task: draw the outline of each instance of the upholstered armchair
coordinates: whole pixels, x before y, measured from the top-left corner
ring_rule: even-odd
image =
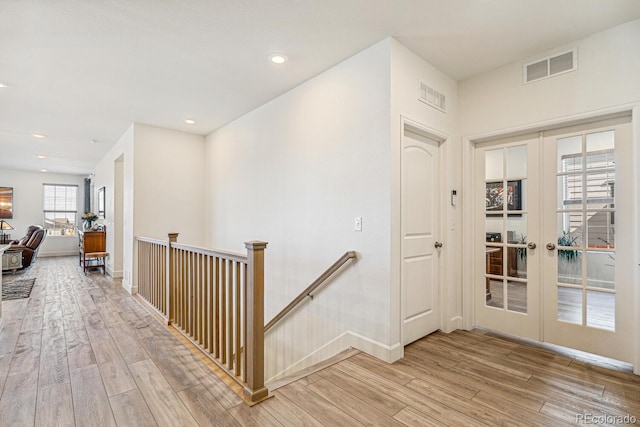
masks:
[[[25,237],[11,242],[9,249],[17,249],[22,250],[22,264],[23,268],[29,267],[35,260],[39,248],[46,236],[46,231],[42,226],[36,225],[32,225],[27,228]]]

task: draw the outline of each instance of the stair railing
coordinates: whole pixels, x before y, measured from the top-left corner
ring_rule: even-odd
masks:
[[[177,243],[177,233],[171,233],[168,241],[137,237],[138,247],[138,300],[162,318],[167,325],[171,325],[191,342],[242,387],[245,400],[251,404],[264,400],[269,395],[264,383],[264,253],[267,243],[258,241],[246,242],[247,255],[205,249]]]

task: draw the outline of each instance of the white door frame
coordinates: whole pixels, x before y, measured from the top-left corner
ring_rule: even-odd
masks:
[[[446,228],[444,225],[446,222],[446,206],[445,202],[449,181],[447,176],[439,182],[442,190],[439,195],[439,205],[440,223],[438,228],[438,232],[444,244],[438,259],[439,278],[438,289],[438,301],[441,316],[440,321],[441,329],[447,332],[451,330],[448,320],[450,316],[447,309],[445,291],[447,287],[443,285],[451,280],[451,276],[447,270],[442,267],[447,265],[447,249]],[[406,127],[412,128],[418,130],[418,133],[439,142],[439,156],[438,160],[440,167],[441,175],[446,164],[448,135],[435,129],[411,119],[403,115],[400,115],[400,137],[398,150],[400,150],[404,141],[404,131]],[[398,325],[400,329],[400,343],[404,342],[402,323],[403,322],[402,309],[402,301],[399,299],[399,310]],[[393,261],[400,267],[402,254],[400,250],[394,257]],[[398,227],[398,234],[394,238],[400,246],[402,238],[399,225]],[[399,286],[402,286],[401,275],[398,279]],[[401,173],[401,163],[398,166],[398,173]],[[399,289],[398,296],[402,296],[402,289]],[[401,184],[398,191],[398,196],[400,196],[401,188]],[[398,183],[401,183],[401,179],[398,175]],[[448,244],[453,247],[453,241]],[[400,204],[398,204],[398,213],[400,209]],[[398,197],[398,202],[402,198]],[[399,220],[402,217],[398,215]]]
[[[462,214],[461,235],[466,236],[475,236],[473,191],[474,185],[475,144],[481,142],[505,137],[575,125],[620,116],[631,112],[632,140],[635,167],[633,172],[634,178],[632,194],[640,194],[640,174],[638,170],[640,165],[640,103],[633,103],[529,124],[473,135],[462,137]],[[463,244],[461,248],[463,329],[471,330],[475,323],[474,298],[474,273],[473,268],[476,256],[473,244]],[[640,375],[640,328],[636,328],[635,336],[629,338],[634,340],[635,354],[633,366],[635,375]],[[632,276],[633,283],[640,284],[640,239],[638,239],[632,256],[636,263]],[[634,211],[632,215],[635,219],[631,232],[633,236],[640,236],[640,200],[636,197],[633,207]],[[633,302],[634,324],[640,324],[640,286],[635,286]]]

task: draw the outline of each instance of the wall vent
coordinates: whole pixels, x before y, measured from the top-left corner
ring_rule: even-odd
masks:
[[[445,95],[429,86],[422,81],[419,81],[419,92],[418,99],[423,102],[443,112],[446,112],[446,99]]]
[[[531,62],[524,64],[523,69],[523,83],[525,84],[529,83],[561,74],[577,70],[578,66],[577,61],[577,48],[575,48],[570,50]]]

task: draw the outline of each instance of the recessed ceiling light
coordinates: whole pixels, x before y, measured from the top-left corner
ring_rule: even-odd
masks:
[[[272,63],[277,64],[281,64],[285,63],[288,59],[286,55],[278,53],[274,53],[270,55],[269,54],[269,59]]]
[[[0,88],[6,88],[9,87],[5,84],[0,82]]]
[[[49,170],[45,169],[40,169],[40,172],[46,172]]]
[[[184,121],[185,123],[190,125],[195,124],[195,120],[191,119],[185,119]]]
[[[37,158],[40,159],[46,159],[46,156],[42,155],[37,155]]]
[[[33,133],[32,136],[35,138],[40,139],[45,138],[45,135],[37,133]]]

